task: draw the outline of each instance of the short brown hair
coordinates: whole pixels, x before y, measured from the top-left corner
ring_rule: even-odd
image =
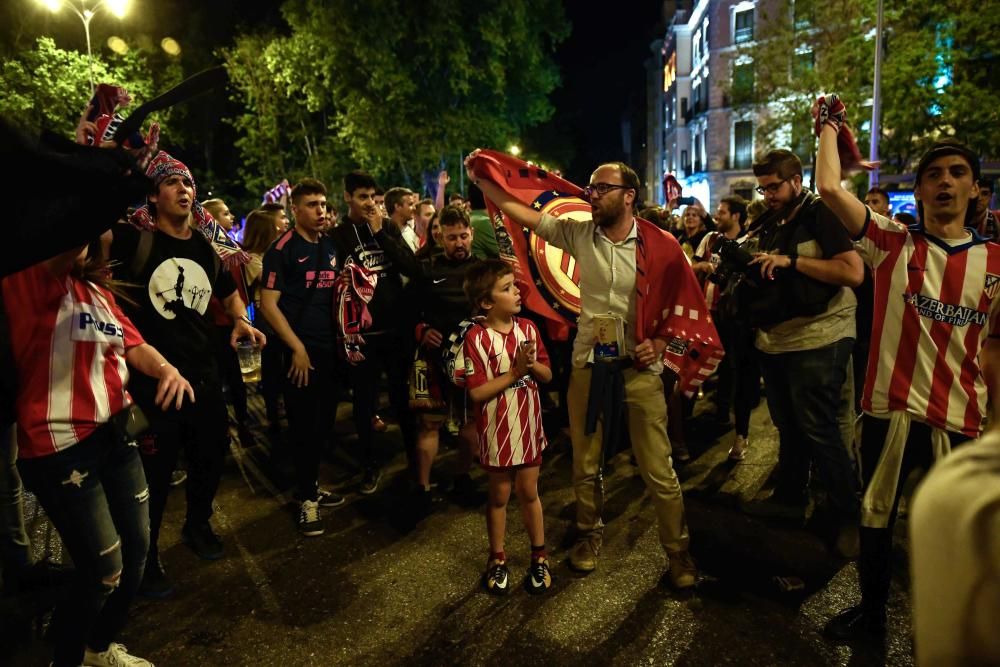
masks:
[[[439,221],[441,226],[451,226],[460,224],[467,228],[471,226],[471,220],[469,215],[463,206],[453,205],[447,205],[441,212]]]
[[[466,273],[463,288],[467,298],[476,313],[482,311],[481,305],[483,301],[490,301],[493,288],[499,279],[514,272],[510,264],[502,260],[496,259],[486,259],[473,265]]]
[[[787,180],[796,175],[802,176],[802,165],[800,160],[792,151],[785,149],[776,149],[767,153],[760,160],[753,163],[752,169],[755,176],[764,176],[773,174],[782,180]]]
[[[304,196],[309,195],[327,195],[327,190],[324,184],[319,180],[312,178],[304,178],[293,187],[290,194],[290,199],[293,205],[297,205],[298,201]]]
[[[403,187],[394,187],[385,192],[384,199],[384,203],[388,214],[392,215],[396,207],[402,203],[408,197],[414,194],[411,190]]]

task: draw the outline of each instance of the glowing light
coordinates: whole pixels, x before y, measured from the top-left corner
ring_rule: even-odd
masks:
[[[44,6],[50,11],[54,12],[58,12],[63,4],[58,0],[39,0],[40,4]]]
[[[510,146],[508,150],[510,154],[516,157],[520,155],[521,154],[521,150],[519,146],[515,144]]]
[[[123,55],[128,52],[129,48],[124,39],[116,36],[111,36],[107,41],[107,45],[110,50],[119,55]]]
[[[109,11],[117,17],[121,19],[125,16],[128,6],[128,0],[105,0]]]
[[[181,46],[176,40],[170,37],[165,37],[161,42],[161,47],[168,55],[176,57],[181,53]]]

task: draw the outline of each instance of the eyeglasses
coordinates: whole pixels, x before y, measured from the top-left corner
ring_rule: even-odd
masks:
[[[590,184],[582,190],[584,197],[590,199],[595,192],[599,196],[603,196],[612,190],[621,189],[635,189],[630,186],[626,185],[612,184],[599,182]]]
[[[759,186],[754,189],[759,194],[763,195],[766,193],[770,194],[774,194],[780,189],[782,185],[790,180],[792,180],[790,178],[784,179],[776,183],[772,183],[765,186]]]

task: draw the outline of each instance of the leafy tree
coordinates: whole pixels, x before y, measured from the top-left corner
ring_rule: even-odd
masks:
[[[526,128],[548,119],[554,111],[547,97],[560,80],[551,56],[556,44],[569,33],[559,0],[499,0],[486,9],[460,0],[433,0],[423,3],[383,0],[376,2],[289,0],[282,8],[291,33],[288,37],[247,37],[225,55],[235,89],[248,111],[234,122],[244,134],[240,141],[247,172],[262,168],[272,180],[282,158],[263,153],[298,142],[314,160],[360,164],[383,179],[417,185],[422,170],[436,167],[442,159],[478,145],[503,145]]]
[[[866,113],[856,101],[871,99],[874,40],[869,33],[874,24],[874,0],[779,0],[773,3],[760,3],[754,26],[754,41],[740,46],[723,70],[737,74],[726,87],[734,102],[743,101],[754,108],[767,110],[757,114],[755,126],[757,145],[767,147],[788,146],[806,162],[812,163],[814,150],[810,106],[817,96],[826,92],[838,92],[847,100],[855,101],[851,114],[856,132]],[[752,86],[746,82],[748,67],[752,67]],[[867,143],[867,132],[858,137],[860,145]]]
[[[71,133],[91,96],[88,60],[86,54],[59,49],[51,38],[39,37],[33,49],[23,52],[17,57],[0,61],[0,88],[5,92],[0,97],[0,114],[31,133],[45,127],[60,134]],[[141,51],[131,50],[124,55],[106,59],[94,54],[93,69],[95,83],[106,82],[124,86],[132,97],[134,107],[152,97],[166,87],[180,80],[180,71],[176,68],[166,68],[155,77],[147,55]],[[168,111],[157,116],[162,125],[169,125],[170,115]]]
[[[1000,17],[970,0],[948,0],[944,6],[884,0],[885,49],[882,66],[880,156],[883,172],[904,172],[912,168],[919,155],[940,135],[955,135],[984,156],[1000,156],[1000,133],[996,133],[996,110],[1000,104],[1000,88],[996,73],[1000,54]],[[837,91],[849,105],[849,116],[863,153],[867,153],[873,89],[876,10],[876,0],[781,0],[761,5],[755,28],[755,41],[737,49],[725,68],[726,76],[738,62],[753,61],[755,78],[749,108],[765,110],[758,114],[757,137],[760,146],[790,145],[804,159],[811,163],[814,147],[809,110],[816,95]],[[738,76],[726,87],[735,99],[747,89]]]

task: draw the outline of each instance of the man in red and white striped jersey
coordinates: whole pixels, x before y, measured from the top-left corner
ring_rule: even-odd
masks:
[[[1000,351],[1000,245],[988,242],[971,228],[981,168],[976,154],[955,141],[937,142],[919,161],[914,191],[921,222],[915,227],[903,228],[868,208],[841,186],[841,159],[838,155],[838,135],[845,119],[843,103],[831,96],[821,99],[815,110],[823,122],[818,128],[817,181],[822,198],[863,248],[863,256],[873,271],[875,308],[870,351],[862,406],[865,413],[861,449],[865,493],[862,505],[861,556],[858,569],[863,602],[840,613],[825,627],[827,636],[836,639],[881,637],[885,628],[885,609],[889,588],[892,532],[902,480],[916,467],[925,467],[956,445],[979,436],[986,422]]]

